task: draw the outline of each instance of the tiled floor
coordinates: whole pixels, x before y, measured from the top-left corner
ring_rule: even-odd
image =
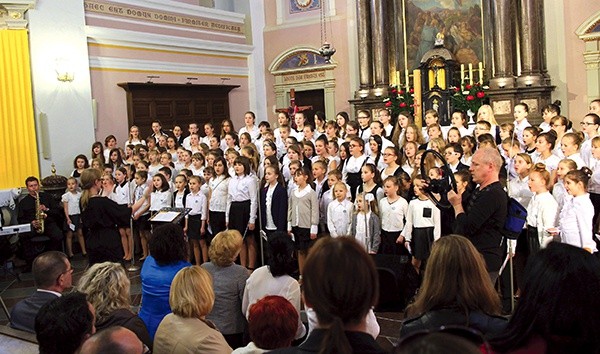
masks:
[[[0,267],[0,296],[6,305],[9,311],[15,303],[28,296],[35,291],[33,279],[31,273],[24,273],[20,274],[21,281],[17,281],[13,276],[5,272]],[[376,341],[385,349],[390,351],[397,342],[402,314],[403,313],[385,312],[380,313],[376,313],[380,327],[380,334]],[[139,270],[135,272],[129,272],[131,284],[131,293],[132,305],[135,309],[140,304],[141,296],[141,283],[139,275]],[[76,255],[71,262],[74,269],[73,278],[73,282],[75,285],[87,266],[87,259],[80,255]],[[8,320],[6,314],[0,308],[0,324],[7,324]]]

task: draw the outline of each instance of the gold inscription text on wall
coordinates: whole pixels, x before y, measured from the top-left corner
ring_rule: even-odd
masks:
[[[84,3],[86,12],[91,12],[145,20],[182,26],[191,27],[217,32],[225,32],[244,35],[244,26],[236,23],[222,21],[218,21],[211,19],[193,16],[186,16],[175,13],[148,9],[132,6],[96,1],[92,1],[86,0]]]
[[[283,83],[302,83],[314,81],[320,81],[326,78],[325,71],[312,71],[314,72],[294,73],[283,75]]]

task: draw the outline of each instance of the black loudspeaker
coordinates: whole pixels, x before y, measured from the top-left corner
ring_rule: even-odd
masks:
[[[401,255],[402,256],[379,254],[377,255],[372,255],[374,261],[378,269],[380,284],[379,283],[380,296],[378,304],[374,310],[384,312],[392,312],[403,311],[407,304],[412,300],[419,285],[419,277],[411,263],[411,256]]]

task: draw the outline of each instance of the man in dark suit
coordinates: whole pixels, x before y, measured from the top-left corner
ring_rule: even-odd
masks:
[[[470,167],[460,162],[463,154],[463,149],[459,143],[450,143],[445,146],[444,152],[444,156],[453,173],[462,170],[468,170]]]
[[[72,286],[72,275],[73,269],[67,257],[64,253],[56,251],[49,251],[38,256],[33,263],[32,270],[35,284],[37,288],[36,292],[27,298],[20,301],[12,308],[11,313],[10,324],[12,328],[34,333],[34,324],[37,313],[44,304],[61,296],[64,291]]]

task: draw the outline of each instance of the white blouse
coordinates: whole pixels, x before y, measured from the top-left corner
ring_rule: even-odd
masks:
[[[351,225],[352,216],[353,210],[353,203],[345,199],[341,202],[337,201],[339,200],[334,200],[328,205],[327,210],[327,223],[330,234],[333,237],[343,236],[348,235]]]
[[[209,210],[215,212],[226,212],[227,208],[227,201],[229,180],[224,175],[220,176],[209,181],[208,185],[210,189],[210,193]]]
[[[381,226],[382,230],[389,232],[397,232],[401,231],[404,227],[404,220],[407,214],[408,210],[408,202],[404,198],[400,197],[395,201],[391,203],[387,197],[379,201],[379,206],[381,218]]]
[[[527,225],[537,228],[537,230],[540,246],[544,247],[552,240],[552,236],[545,232],[548,228],[552,228],[556,226],[558,213],[558,204],[552,195],[548,192],[537,194],[532,197],[527,208]]]
[[[188,215],[190,216],[195,215],[201,215],[201,220],[206,220],[208,212],[207,209],[207,201],[205,196],[200,190],[195,194],[192,192],[189,193],[186,198],[186,208],[190,208],[192,209]]]
[[[257,191],[258,189],[256,176],[252,175],[245,175],[243,176],[237,176],[229,178],[227,199],[226,218],[227,223],[229,220],[229,211],[232,202],[241,202],[249,200],[251,204],[250,209],[250,215],[249,224],[254,224],[256,219],[258,207],[257,202]]]
[[[593,222],[594,208],[588,194],[586,193],[580,196],[574,197],[569,196],[566,200],[559,216],[559,225],[562,242],[578,247],[589,249],[593,253],[597,251],[596,244],[593,239]]]

